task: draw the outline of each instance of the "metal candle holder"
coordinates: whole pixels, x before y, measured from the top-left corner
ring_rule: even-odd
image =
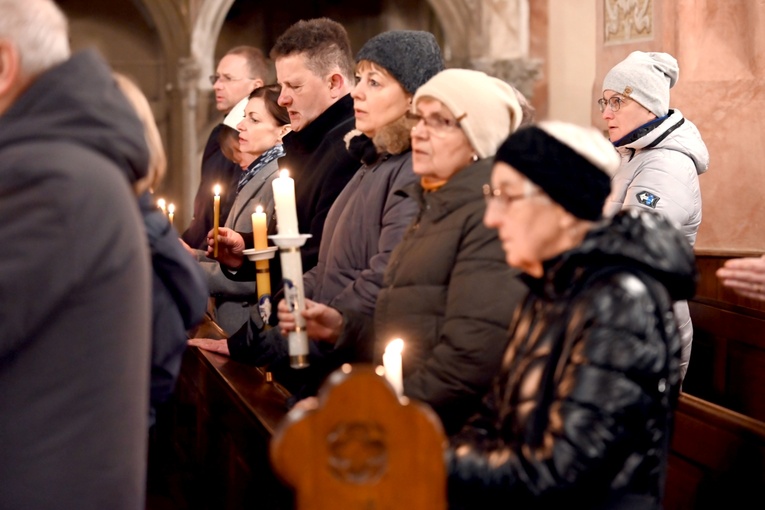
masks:
[[[288,342],[290,361],[290,367],[297,369],[309,367],[309,347],[305,321],[301,313],[305,308],[305,303],[302,265],[300,253],[300,249],[311,235],[305,234],[288,235],[280,234],[268,236],[278,248],[280,253],[285,300],[294,315],[296,326],[295,331],[291,331],[288,336]]]

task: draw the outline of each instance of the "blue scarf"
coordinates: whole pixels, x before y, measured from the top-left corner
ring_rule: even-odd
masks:
[[[277,144],[259,156],[249,167],[239,181],[236,192],[238,194],[249,181],[265,166],[273,160],[281,157],[285,155],[285,152],[282,144]]]

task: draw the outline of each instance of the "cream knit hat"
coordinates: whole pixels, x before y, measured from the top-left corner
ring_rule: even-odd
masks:
[[[679,67],[675,58],[667,53],[634,51],[624,60],[616,65],[609,71],[604,80],[602,90],[610,90],[635,100],[658,117],[664,117],[668,112],[669,108],[670,90],[678,80],[679,74]]]
[[[249,100],[249,96],[246,96],[234,106],[224,119],[223,124],[234,129],[238,131],[237,126],[244,119],[245,115],[245,109],[247,104]]]
[[[425,97],[436,99],[445,105],[456,118],[460,119],[460,126],[479,157],[484,158],[493,156],[499,146],[521,123],[522,112],[514,88],[505,82],[479,71],[463,69],[447,69],[437,74],[418,89],[414,96],[412,111],[414,111],[419,99]]]

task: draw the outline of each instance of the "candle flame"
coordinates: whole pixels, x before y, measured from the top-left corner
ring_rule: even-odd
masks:
[[[263,213],[263,207],[261,205],[257,205],[255,211],[257,213]]]
[[[173,212],[174,214],[175,207],[173,203],[170,203],[167,207],[168,212],[172,214]]]
[[[396,338],[387,344],[385,349],[385,353],[396,353],[400,354],[403,350],[404,344],[403,340],[400,338]]]
[[[284,177],[285,178],[289,177],[289,171],[286,169],[281,169],[280,172],[280,177]]]
[[[164,198],[159,198],[157,201],[157,206],[164,211],[166,202]]]
[[[215,196],[219,196],[221,191],[221,186],[218,184],[216,184],[213,189]]]

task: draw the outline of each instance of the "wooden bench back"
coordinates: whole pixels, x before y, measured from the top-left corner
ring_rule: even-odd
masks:
[[[446,476],[443,456],[446,440],[439,419],[428,406],[402,398],[400,402],[388,382],[369,365],[345,365],[329,377],[319,392],[319,408],[308,411],[292,409],[275,432],[270,447],[271,461],[276,473],[295,490],[297,510],[320,509],[368,510],[399,509],[446,509]]]

